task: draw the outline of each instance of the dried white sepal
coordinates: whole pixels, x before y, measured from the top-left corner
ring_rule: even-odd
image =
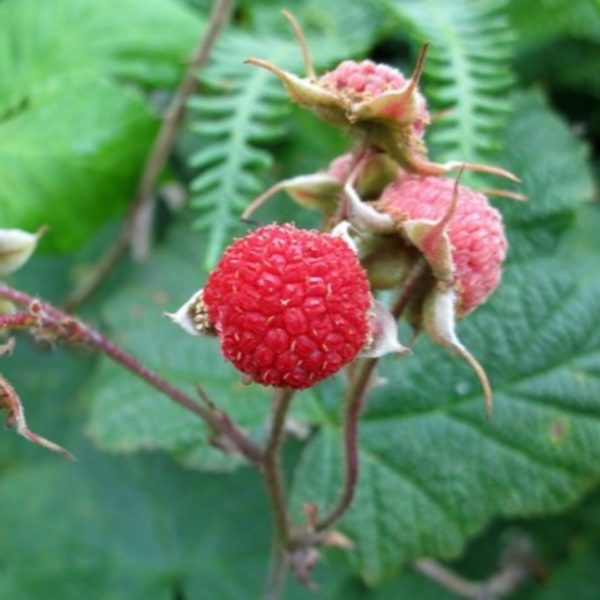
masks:
[[[396,228],[394,221],[391,217],[378,211],[367,203],[363,202],[355,189],[351,183],[347,183],[344,187],[344,192],[346,200],[346,211],[347,217],[351,224],[360,231],[382,234],[389,234],[394,232]]]
[[[246,208],[241,216],[241,220],[245,221],[251,218],[252,214],[268,200],[280,191],[285,191],[301,205],[309,208],[324,209],[334,205],[341,188],[340,182],[330,175],[323,173],[315,173],[317,174],[302,175],[281,181],[277,183],[253,200]]]
[[[18,434],[33,443],[59,454],[68,459],[74,461],[75,457],[65,449],[57,444],[37,434],[30,430],[26,422],[24,409],[20,399],[13,387],[4,377],[0,375],[0,409],[7,413],[5,424],[7,428],[16,430]],[[9,343],[3,346],[2,352],[6,353],[8,349],[7,346],[11,346],[10,340]]]
[[[204,335],[210,329],[207,317],[203,318],[203,314],[202,288],[193,294],[175,313],[165,313],[166,316],[179,326],[187,333],[194,336]]]
[[[6,276],[12,273],[21,267],[30,257],[34,251],[40,238],[47,229],[44,227],[34,234],[18,229],[0,229],[0,277]]]
[[[342,240],[346,242],[353,252],[358,255],[358,249],[356,244],[350,233],[351,224],[347,221],[341,221],[331,230],[330,235],[341,238]]]
[[[457,297],[454,289],[450,288],[444,290],[436,289],[425,302],[423,317],[423,325],[428,334],[438,343],[451,349],[467,362],[475,372],[483,389],[487,417],[492,416],[493,398],[490,383],[483,367],[458,338],[455,330]]]
[[[370,329],[368,341],[360,354],[361,357],[368,358],[377,358],[391,353],[404,354],[410,351],[408,348],[401,344],[398,338],[397,323],[393,316],[388,309],[378,302],[374,301],[369,323]]]

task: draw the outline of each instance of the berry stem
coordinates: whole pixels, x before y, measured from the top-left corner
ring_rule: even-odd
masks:
[[[230,440],[241,454],[254,464],[260,464],[263,456],[261,449],[252,442],[231,420],[226,414],[217,409],[204,406],[144,365],[136,358],[83,322],[48,303],[36,299],[24,292],[0,283],[0,297],[19,305],[28,307],[30,313],[0,316],[0,329],[19,327],[25,327],[34,332],[41,331],[50,333],[59,341],[82,344],[101,352],[123,367],[161,392],[173,401],[202,419],[216,433],[224,436]]]
[[[273,411],[269,436],[266,444],[262,466],[262,472],[268,496],[272,507],[274,527],[271,562],[265,592],[265,600],[277,600],[281,595],[288,567],[286,552],[286,547],[290,538],[290,521],[287,508],[285,488],[281,464],[281,452],[284,434],[286,416],[295,390],[287,388],[277,390],[273,402]]]
[[[117,265],[135,236],[141,229],[142,216],[152,199],[152,193],[158,178],[164,167],[184,118],[188,98],[196,90],[198,83],[198,71],[207,63],[217,38],[231,11],[233,0],[216,0],[207,25],[202,27],[202,33],[182,78],[166,111],[162,125],[147,158],[128,214],[115,239],[95,265],[89,274],[67,299],[66,306],[70,313],[92,296]]]
[[[267,492],[272,505],[277,537],[280,546],[284,547],[289,539],[290,525],[287,510],[283,477],[280,463],[284,429],[286,416],[290,406],[294,391],[288,388],[279,389],[273,401],[273,412],[270,430],[264,453],[262,469]]]
[[[358,424],[371,379],[379,359],[375,357],[363,360],[359,363],[345,399],[344,432],[345,478],[344,487],[338,500],[331,510],[316,525],[315,530],[319,532],[328,529],[344,515],[352,503],[355,494],[359,473],[358,438]],[[390,311],[395,318],[399,319],[419,285],[429,272],[429,268],[424,259],[420,259],[411,270],[398,297]]]
[[[289,566],[285,550],[279,542],[277,536],[274,536],[272,546],[266,585],[264,595],[264,600],[281,600],[283,590]]]

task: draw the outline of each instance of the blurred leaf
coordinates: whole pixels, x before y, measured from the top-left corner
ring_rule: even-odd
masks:
[[[565,566],[553,574],[551,578],[545,584],[543,588],[533,596],[534,600],[562,600],[566,598],[571,598],[579,600],[595,600],[598,595],[598,574],[600,570],[600,544],[594,548],[590,548],[576,553]]]
[[[149,105],[128,86],[126,82],[138,82],[155,86],[174,84],[201,28],[197,18],[176,0],[150,0],[142,4],[136,0],[92,2],[76,0],[4,0],[0,5],[0,216],[2,225],[35,229],[45,222],[53,228],[41,247],[57,250],[71,250],[85,241],[100,224],[119,213],[132,194],[157,124]]]
[[[146,103],[132,92],[102,80],[71,82],[26,110],[0,123],[0,221],[5,226],[19,227],[33,231],[43,224],[51,226],[41,246],[61,250],[69,250],[83,243],[102,222],[119,213],[124,201],[128,200],[135,188],[137,175],[156,129],[157,122]]]
[[[449,160],[480,161],[490,157],[490,152],[498,149],[499,133],[505,125],[510,106],[508,93],[514,81],[510,65],[514,39],[505,14],[506,0],[463,0],[448,2],[441,0],[389,0],[392,11],[401,22],[408,24],[414,39],[420,44],[430,42],[425,74],[426,80],[425,93],[434,110],[449,110],[448,114],[432,126],[427,141],[434,146],[436,160]]]
[[[509,4],[509,12],[514,29],[519,33],[519,45],[527,46],[561,36],[600,42],[600,4],[595,0],[512,0]]]
[[[137,0],[103,0],[99,2],[75,0],[3,0],[0,5],[0,118],[7,112],[21,110],[35,102],[38,96],[60,88],[66,81],[76,78],[95,78],[108,75],[152,85],[170,85],[174,84],[200,31],[198,19],[177,0],[144,0],[143,5]]]
[[[5,475],[0,481],[0,499],[4,510],[0,513],[2,568],[0,572],[0,597],[23,600],[45,598],[52,600],[125,598],[167,600],[194,589],[203,591],[188,597],[234,598],[258,597],[268,553],[268,524],[258,480],[249,472],[234,477],[194,476],[163,458],[106,458],[81,445],[77,450],[79,462],[72,466],[41,464],[21,468]],[[230,577],[235,566],[235,578]]]
[[[500,158],[500,163],[522,178],[522,184],[514,187],[529,197],[528,203],[512,202],[508,200],[499,200],[495,202],[504,215],[507,233],[510,241],[509,260],[523,260],[535,255],[555,253],[562,235],[573,225],[576,209],[593,196],[594,183],[587,159],[589,152],[587,146],[577,139],[564,121],[549,109],[541,94],[529,92],[516,94],[513,98],[512,118],[503,138],[504,151]]]

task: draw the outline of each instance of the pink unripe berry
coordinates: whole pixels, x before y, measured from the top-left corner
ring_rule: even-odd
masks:
[[[369,314],[372,302],[367,279],[355,253],[343,239],[329,234],[297,229],[291,225],[270,225],[256,230],[231,244],[208,279],[202,298],[207,310],[208,318],[220,341],[223,354],[234,366],[257,382],[278,387],[305,388],[333,374],[355,357],[367,342]]]
[[[484,195],[459,185],[456,207],[444,231],[448,237],[454,279],[453,286],[457,294],[457,314],[463,317],[485,301],[498,285],[501,277],[501,268],[507,252],[507,245],[502,218],[499,212],[491,206]],[[427,177],[404,175],[386,188],[378,205],[379,209],[392,216],[399,225],[408,221],[422,221],[439,222],[448,213],[456,183],[452,180],[439,177]],[[434,255],[435,248],[426,246],[422,250],[426,258],[432,265],[439,258]]]
[[[352,104],[356,104],[373,99],[387,92],[400,90],[407,84],[407,80],[400,71],[387,65],[374,63],[371,59],[358,62],[351,60],[346,60],[341,63],[333,70],[323,75],[318,81],[319,85],[335,93]],[[419,136],[423,135],[425,127],[429,122],[430,118],[424,97],[417,91],[415,95],[415,101],[418,107],[417,116],[414,120],[413,125],[414,130]],[[404,115],[397,113],[388,115],[402,120]],[[400,110],[412,111],[411,105],[404,105]],[[399,111],[398,106],[390,110]]]

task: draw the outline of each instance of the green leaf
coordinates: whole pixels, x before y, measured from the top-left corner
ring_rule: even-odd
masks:
[[[600,544],[596,544],[596,546],[576,553],[565,566],[556,571],[542,589],[533,596],[534,600],[561,600],[568,597],[580,600],[595,600],[598,590],[597,578],[600,567]]]
[[[512,0],[509,4],[509,12],[512,25],[519,34],[520,45],[527,46],[544,41],[550,41],[554,38],[562,36],[600,42],[600,6],[597,0],[545,0],[541,2],[534,0]]]
[[[100,224],[120,213],[132,195],[157,124],[149,105],[130,88],[132,82],[155,86],[175,84],[201,27],[194,15],[175,0],[150,0],[142,5],[136,0],[89,2],[77,0],[6,0],[0,3],[0,218],[2,225],[36,229],[43,223],[49,224],[53,232],[44,239],[43,247],[55,250],[71,250],[82,243]]]
[[[427,84],[424,91],[434,110],[450,110],[440,122],[432,125],[428,140],[435,149],[435,155],[438,160],[454,160],[477,161],[486,160],[498,147],[498,134],[504,127],[510,107],[508,93],[514,81],[510,65],[514,40],[505,13],[506,0],[463,0],[448,2],[441,0],[389,0],[392,11],[401,22],[408,24],[414,40],[420,43],[431,42],[425,74]]]
[[[0,221],[3,226],[35,230],[45,223],[51,227],[43,243],[47,249],[70,250],[85,241],[99,224],[118,214],[134,191],[139,170],[156,129],[157,121],[144,101],[132,92],[102,80],[94,81],[71,81],[30,108],[0,123]]]
[[[373,393],[361,425],[360,442],[361,476],[354,505],[341,527],[358,545],[348,556],[354,567],[372,584],[379,581],[404,563],[420,556],[456,557],[468,539],[495,516],[528,516],[558,510],[575,501],[600,475],[600,406],[596,400],[600,394],[600,289],[588,289],[561,273],[562,263],[548,260],[511,268],[492,302],[461,327],[460,336],[488,370],[495,393],[495,411],[491,422],[484,419],[481,393],[471,373],[449,354],[427,342],[420,342],[411,358],[399,365],[387,363],[381,369],[389,384]],[[341,431],[327,426],[309,445],[296,476],[295,502],[317,501],[323,509],[331,505],[341,486]]]
[[[200,30],[198,19],[177,0],[147,0],[141,5],[138,0],[104,0],[100,2],[73,0],[4,0],[0,5],[0,116],[34,102],[39,94],[61,87],[66,80],[110,75],[152,85],[173,85],[176,80]]]
[[[0,498],[4,509],[0,515],[2,567],[0,574],[0,595],[4,598],[63,600],[120,598],[147,600],[167,600],[181,594],[191,598],[223,598],[258,597],[267,563],[268,547],[268,521],[258,479],[250,471],[229,478],[193,475],[165,459],[130,457],[106,458],[83,446],[79,446],[77,464],[37,464],[14,469],[0,478]]]

